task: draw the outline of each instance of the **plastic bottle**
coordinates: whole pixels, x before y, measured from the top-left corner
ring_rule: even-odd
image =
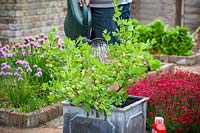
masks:
[[[166,133],[166,128],[164,124],[164,119],[161,117],[155,117],[154,124],[152,124],[152,133]]]

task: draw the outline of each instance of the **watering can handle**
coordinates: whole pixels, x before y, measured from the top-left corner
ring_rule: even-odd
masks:
[[[83,6],[83,23],[85,28],[83,29],[86,31],[84,31],[87,37],[89,37],[89,29],[88,25],[89,27],[88,20],[88,8],[86,4],[86,1],[84,0],[82,0]]]
[[[88,25],[88,11],[87,7],[86,2],[85,0],[82,0],[83,10],[83,23],[84,25]]]

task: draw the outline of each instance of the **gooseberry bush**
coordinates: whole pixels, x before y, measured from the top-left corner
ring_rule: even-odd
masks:
[[[165,124],[167,128],[167,132],[171,133],[178,132],[191,132],[196,133],[200,131],[200,102],[200,75],[192,73],[181,71],[173,72],[169,71],[158,75],[156,77],[150,76],[151,77],[142,78],[139,82],[135,82],[131,85],[127,91],[129,95],[145,96],[150,98],[148,102],[147,111],[147,126],[150,131],[155,116],[161,116],[165,118]]]
[[[48,97],[53,101],[55,100],[64,98],[70,101],[73,105],[80,106],[87,111],[91,109],[95,109],[99,113],[105,112],[106,114],[110,114],[112,109],[121,104],[125,101],[128,96],[126,92],[128,86],[134,81],[138,81],[140,78],[145,76],[149,66],[151,70],[157,70],[160,66],[160,62],[152,57],[146,49],[148,44],[140,43],[134,45],[130,44],[124,45],[125,44],[117,45],[109,45],[106,53],[107,57],[106,62],[102,62],[94,56],[95,50],[93,51],[90,45],[81,42],[81,38],[78,39],[77,42],[73,41],[68,38],[64,38],[65,48],[62,53],[53,54],[52,52],[48,52],[53,55],[51,56],[56,56],[57,59],[55,63],[50,62],[46,65],[51,66],[50,70],[53,75],[55,79],[47,83],[43,84],[43,89],[50,89],[51,91]],[[66,65],[57,64],[58,62],[62,62]]]

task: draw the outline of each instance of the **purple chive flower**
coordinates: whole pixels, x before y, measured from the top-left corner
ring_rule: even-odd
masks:
[[[32,71],[33,70],[29,67],[28,69],[27,67],[27,72],[31,73]]]
[[[5,72],[5,76],[11,76],[14,75],[10,72]]]
[[[23,50],[23,46],[21,44],[18,48],[20,51]]]
[[[16,63],[17,65],[21,64],[21,60],[17,60]]]
[[[31,42],[30,45],[31,47],[35,47],[36,45],[36,43],[35,42]]]
[[[2,63],[1,66],[2,67],[6,66],[7,64],[6,63]]]
[[[41,77],[42,76],[42,72],[40,71],[36,73],[35,72],[35,77]]]
[[[14,43],[12,40],[10,43],[9,41],[9,46],[13,45]]]
[[[7,65],[4,65],[1,69],[2,71],[6,71],[11,69],[11,66]]]
[[[29,43],[29,39],[27,38],[28,37],[24,38],[24,44],[28,44]]]
[[[41,54],[43,55],[40,55],[40,58],[44,59],[45,58],[45,54]]]
[[[38,40],[40,38],[36,36],[35,39],[36,40]]]
[[[18,77],[18,81],[22,81],[24,79],[22,77]]]
[[[8,55],[8,57],[13,57],[14,55],[13,51],[12,53],[11,51]]]
[[[47,40],[49,38],[46,36],[44,36],[44,40]]]
[[[15,71],[14,76],[19,77],[20,77],[20,74],[16,72]]]
[[[22,61],[22,62],[21,66],[22,65],[25,67],[29,66],[29,63],[26,61]]]
[[[5,53],[5,52],[2,51],[2,49],[0,49],[0,57],[3,58]]]
[[[0,72],[0,76],[3,76],[1,77],[6,76],[10,76],[14,75],[10,72]]]
[[[10,47],[11,46],[7,45],[4,47],[7,52],[10,48]]]
[[[3,47],[2,50],[3,51],[5,52],[9,50],[5,47]]]
[[[39,35],[39,38],[44,38],[45,35],[42,33]]]
[[[0,76],[5,76],[5,72],[0,72]]]
[[[27,47],[27,45],[22,45],[23,49],[26,49]]]
[[[40,45],[44,43],[44,39],[39,39],[38,42]]]
[[[28,51],[28,55],[31,55],[32,53],[30,49]]]
[[[16,43],[15,46],[17,48],[19,48],[20,44],[18,43]]]
[[[26,69],[28,65],[29,67],[29,63],[26,61],[17,60],[16,63],[17,65],[21,65],[25,67]]]
[[[34,41],[34,39],[31,35],[29,38],[29,41]]]
[[[12,46],[12,50],[16,50],[16,46]]]
[[[20,67],[17,68],[17,73],[22,74],[23,73],[23,69]]]
[[[21,52],[22,56],[25,56],[26,54],[25,50],[23,49]]]
[[[36,68],[37,70],[38,66],[36,64],[32,66],[34,67],[32,68]]]
[[[38,67],[37,69],[38,73],[40,71],[42,71],[42,69]]]

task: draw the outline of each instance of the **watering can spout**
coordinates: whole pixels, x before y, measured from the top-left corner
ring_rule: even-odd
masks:
[[[82,6],[79,5],[78,0],[68,0],[68,5],[67,14],[65,18],[64,24],[64,28],[65,34],[66,36],[72,39],[76,39],[77,37],[81,36],[85,37],[90,38],[91,28],[92,23],[91,22],[91,11],[89,6],[87,6],[85,0],[82,0]]]

